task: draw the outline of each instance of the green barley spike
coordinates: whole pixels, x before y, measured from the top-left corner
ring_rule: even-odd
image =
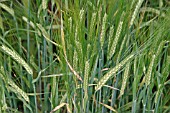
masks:
[[[123,20],[122,22],[124,15],[124,13],[122,13],[122,15],[117,29],[115,38],[114,38],[113,42],[109,51],[108,58],[108,59],[112,59],[110,58],[114,55],[118,41],[118,40],[120,36],[121,30],[122,30]]]
[[[3,44],[0,48],[6,53],[9,55],[16,61],[23,66],[30,75],[33,75],[33,71],[27,63],[14,51],[4,45]]]
[[[103,18],[102,27],[100,39],[101,48],[103,48],[105,38],[106,28],[107,16],[106,12]]]
[[[152,61],[150,63],[147,73],[145,77],[145,82],[147,87],[149,84],[150,84],[152,71],[153,65],[154,65],[155,55],[152,56]]]
[[[121,88],[119,97],[120,97],[124,94],[124,90],[125,90],[128,77],[129,73],[130,63],[129,61],[126,65],[125,70],[123,77],[123,80]]]
[[[119,68],[122,68],[128,61],[134,57],[134,54],[129,55],[126,59],[125,59],[118,64],[107,73],[102,77],[95,88],[95,91],[97,91],[101,89],[101,88],[108,80],[112,75],[116,74],[117,71],[121,69]]]
[[[144,1],[145,0],[139,0],[134,11],[132,16],[130,22],[129,28],[131,28],[131,26],[132,26],[137,15],[141,6]]]
[[[90,67],[89,66],[89,61],[86,61],[85,66],[84,80],[83,84],[84,94],[83,104],[84,108],[83,106],[84,109],[84,113],[86,110],[86,105],[88,98],[88,80]]]
[[[110,28],[109,35],[108,48],[108,53],[110,50],[110,48],[113,36],[114,30],[114,28],[113,24]],[[109,56],[106,57],[109,58]]]

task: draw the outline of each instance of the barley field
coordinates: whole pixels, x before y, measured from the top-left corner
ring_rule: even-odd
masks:
[[[0,0],[0,113],[170,113],[170,0]]]

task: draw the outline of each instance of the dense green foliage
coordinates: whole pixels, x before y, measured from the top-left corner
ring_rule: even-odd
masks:
[[[0,0],[0,113],[24,112],[25,113],[64,113],[68,112],[73,113],[139,113],[169,113],[170,111],[170,36],[170,11],[169,7],[170,3],[168,0]]]

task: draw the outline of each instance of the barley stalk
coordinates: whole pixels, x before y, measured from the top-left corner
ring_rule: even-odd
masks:
[[[18,55],[15,51],[10,49],[4,45],[2,45],[1,48],[3,51],[9,55],[16,61],[25,68],[27,72],[31,75],[33,75],[33,72],[29,65]]]
[[[66,58],[65,59],[68,66],[71,71],[77,78],[78,79],[83,82],[82,78],[81,78],[77,72],[75,71]]]
[[[66,105],[67,107],[67,103],[61,103],[61,104],[55,107],[50,113],[53,113],[61,108]]]
[[[40,30],[42,33],[42,34],[46,40],[55,45],[55,46],[62,47],[60,45],[55,42],[51,40],[50,39],[50,35],[46,32],[45,28],[43,28],[41,24],[37,24],[37,26]]]
[[[153,65],[154,65],[155,55],[152,56],[152,61],[150,63],[147,73],[145,77],[145,82],[147,87],[149,84],[150,84],[152,71]]]
[[[107,73],[102,77],[95,88],[95,92],[96,91],[100,90],[103,85],[107,82],[110,77],[114,74],[127,63],[130,59],[134,57],[134,54],[129,55],[126,59],[125,59],[118,64]]]
[[[129,73],[130,63],[129,61],[126,65],[125,70],[123,77],[122,85],[121,88],[119,97],[121,97],[124,93],[124,92],[126,85]]]

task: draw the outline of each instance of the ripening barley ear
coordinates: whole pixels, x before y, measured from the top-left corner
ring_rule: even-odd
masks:
[[[107,16],[106,12],[103,18],[102,27],[102,28],[100,36],[100,43],[102,49],[103,47],[105,38],[106,28]]]
[[[0,3],[0,7],[4,9],[5,10],[14,17],[15,15],[13,14],[15,14],[13,9],[2,3]]]
[[[16,91],[14,92],[20,95],[28,102],[30,102],[28,95],[21,89],[11,80],[9,78],[8,83],[11,87],[13,92],[14,89]]]
[[[16,61],[25,68],[27,72],[31,75],[33,75],[33,72],[30,66],[18,55],[15,51],[10,49],[4,45],[3,45],[0,47],[3,51],[4,52],[9,55]]]
[[[113,68],[100,79],[96,87],[95,86],[95,90],[96,92],[101,89],[101,88],[108,80],[112,75],[116,74],[117,71],[121,68],[128,62],[130,62],[128,61],[134,57],[134,54],[132,54],[127,57]]]
[[[79,15],[80,19],[79,23],[81,24],[83,19],[84,13],[84,9],[81,9]]]
[[[116,64],[118,64],[120,60],[122,53],[123,48],[125,45],[124,46],[127,36],[125,35],[121,44],[117,58]]]
[[[114,27],[113,24],[110,28],[109,34],[109,38],[107,52],[108,52],[107,55],[107,59],[109,59],[109,55],[111,44],[111,43],[113,40]]]
[[[118,41],[118,40],[120,36],[123,24],[124,15],[124,11],[121,16],[120,21],[118,25],[117,32],[116,30],[116,35],[111,45],[108,46],[111,46],[107,57],[108,57],[108,60],[111,59],[112,56],[114,55]],[[110,41],[109,43],[111,43]]]
[[[28,95],[21,89],[9,78],[5,78],[4,76],[5,74],[4,69],[2,66],[0,70],[1,71],[0,76],[2,79],[2,81],[3,79],[6,84],[7,87],[8,85],[9,90],[10,90],[18,95],[22,96],[25,100],[25,101],[30,102]],[[10,88],[9,86],[10,84]]]
[[[134,11],[130,21],[129,28],[131,28],[131,26],[132,26],[137,15],[141,6],[144,1],[145,0],[139,0]]]

